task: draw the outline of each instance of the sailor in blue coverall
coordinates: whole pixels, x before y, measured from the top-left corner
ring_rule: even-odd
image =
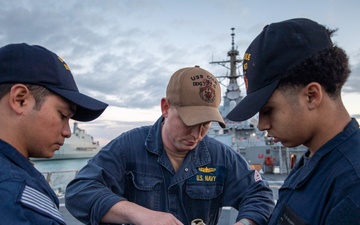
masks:
[[[160,134],[163,118],[160,118],[154,125],[138,128],[122,134],[107,145],[79,172],[75,180],[70,183],[66,190],[66,207],[76,218],[87,224],[99,224],[101,218],[115,203],[125,200],[131,201],[150,209],[172,213],[184,224],[190,224],[192,220],[199,218],[203,220],[206,225],[212,225],[217,224],[222,206],[231,206],[239,211],[238,218],[250,218],[258,224],[266,224],[269,215],[274,205],[272,193],[268,185],[267,181],[263,180],[258,172],[251,169],[243,157],[232,149],[216,140],[207,136],[186,156],[179,170],[175,172],[165,152]]]
[[[19,43],[21,44],[10,44],[0,48],[0,224],[9,225],[64,225],[65,221],[59,211],[59,200],[41,173],[35,169],[29,158],[51,158],[54,154],[64,143],[65,139],[71,137],[71,131],[69,125],[70,118],[81,121],[88,121],[96,119],[106,109],[107,104],[80,93],[77,88],[75,81],[68,66],[63,59],[54,53],[41,46]]]
[[[360,224],[360,132],[359,125],[354,118],[342,132],[329,141],[323,146],[310,158],[306,156],[310,153],[308,152],[303,156],[299,162],[293,169],[287,178],[279,191],[279,198],[278,203],[271,217],[269,224],[287,224],[291,221],[298,225],[307,224]],[[279,223],[277,221],[283,221]]]
[[[10,145],[0,139],[0,197],[1,201],[0,208],[0,224],[26,224],[47,225],[66,224],[59,210],[59,200],[41,173],[35,169],[31,162]],[[12,213],[16,211],[16,216]]]
[[[243,69],[247,83],[247,95],[226,117],[231,120],[241,121],[252,117],[255,113],[259,112],[258,129],[266,131],[276,144],[281,142],[285,147],[305,146],[309,149],[288,175],[279,191],[278,201],[269,221],[269,225],[326,225],[337,224],[356,225],[360,224],[360,131],[358,122],[351,116],[342,100],[341,95],[343,86],[350,76],[349,58],[344,50],[333,43],[331,39],[336,31],[307,18],[294,18],[266,25],[249,46],[246,51],[243,64]]]

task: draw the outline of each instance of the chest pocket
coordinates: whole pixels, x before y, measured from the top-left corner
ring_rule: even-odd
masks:
[[[127,173],[127,177],[126,188],[124,195],[127,199],[145,207],[156,209],[159,207],[159,202],[161,190],[162,178],[151,174],[140,173],[138,172],[131,171]]]
[[[188,179],[186,183],[186,187],[185,191],[188,197],[192,199],[205,200],[209,200],[214,199],[222,195],[224,185],[226,170],[224,167],[220,166],[206,165],[208,166],[198,168],[198,173],[194,176]]]
[[[135,188],[140,190],[143,191],[152,191],[156,189],[156,185],[161,183],[161,177],[157,177],[153,175],[149,174],[134,172],[129,172],[130,178]]]
[[[223,183],[193,183],[188,182],[185,189],[186,195],[185,206],[188,213],[188,218],[192,219],[201,218],[207,224],[216,224],[220,207],[222,206],[223,187]]]
[[[186,187],[186,193],[190,198],[195,199],[204,200],[208,200],[213,199],[219,196],[223,193],[223,185],[219,183],[203,184],[205,183],[188,183]]]

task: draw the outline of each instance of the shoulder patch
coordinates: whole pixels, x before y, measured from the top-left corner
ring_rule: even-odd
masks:
[[[255,182],[261,181],[262,179],[262,178],[260,174],[256,169],[254,173],[254,178]]]
[[[20,200],[22,204],[23,204],[30,208],[40,211],[45,214],[55,218],[65,224],[65,222],[58,208],[54,202],[47,196],[39,191],[31,187],[26,185]]]

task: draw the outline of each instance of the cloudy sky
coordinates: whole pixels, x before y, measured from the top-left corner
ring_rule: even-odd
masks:
[[[296,17],[304,17],[312,19],[331,28],[338,28],[339,30],[333,40],[339,46],[345,49],[350,58],[352,74],[343,91],[343,99],[351,115],[360,117],[360,47],[358,22],[360,22],[359,4],[357,0],[344,1],[340,0],[299,1],[279,0],[274,1],[262,0],[254,1],[234,0],[73,0],[52,1],[43,0],[0,0],[0,45],[23,42],[41,45],[55,52],[65,60],[70,67],[81,92],[106,102],[110,105],[103,115],[93,122],[79,124],[103,144],[125,131],[137,126],[152,124],[160,115],[160,99],[165,96],[165,90],[169,77],[179,68],[198,65],[210,71],[218,77],[226,74],[226,69],[218,65],[209,64],[210,61],[227,60],[227,52],[231,47],[231,28],[235,27],[235,45],[242,56],[248,45],[260,32],[266,24]]]

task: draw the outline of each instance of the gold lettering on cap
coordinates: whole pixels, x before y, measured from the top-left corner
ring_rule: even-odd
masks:
[[[247,70],[248,66],[248,64],[246,63],[243,64],[243,69],[246,70]]]
[[[248,64],[249,63],[245,62],[246,59],[246,61],[250,61],[251,57],[251,54],[249,53],[245,53],[244,55],[244,62],[246,63],[243,63],[244,79],[245,86],[247,91],[248,89],[248,80],[246,76],[246,71],[248,68]]]
[[[249,61],[251,57],[251,54],[249,53],[245,53],[244,56],[244,60],[248,60]]]
[[[69,67],[62,58],[58,56],[59,62],[60,60],[63,64],[65,68],[65,69],[70,71],[70,68]]]

